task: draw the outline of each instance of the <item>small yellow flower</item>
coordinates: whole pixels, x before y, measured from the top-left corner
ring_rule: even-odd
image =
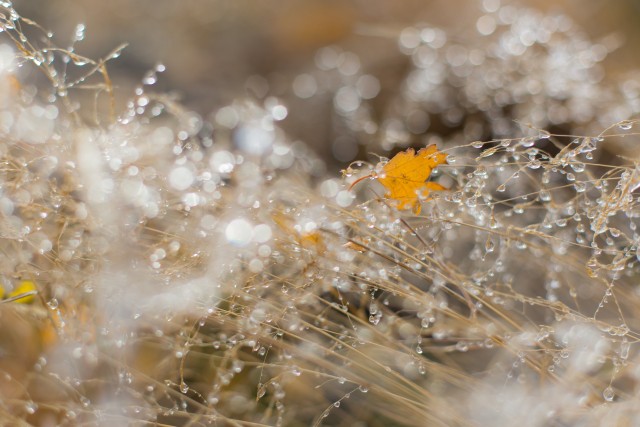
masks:
[[[16,298],[15,301],[19,303],[27,304],[32,303],[35,299],[35,293],[37,292],[37,288],[34,282],[29,280],[22,280],[19,285],[14,288],[7,296],[7,298]],[[24,294],[28,294],[23,297],[19,297]],[[4,289],[1,293],[4,294]]]

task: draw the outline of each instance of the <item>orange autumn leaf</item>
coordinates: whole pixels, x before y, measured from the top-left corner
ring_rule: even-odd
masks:
[[[446,162],[446,154],[438,151],[435,145],[420,149],[417,153],[411,148],[397,154],[387,163],[383,167],[383,172],[375,178],[388,190],[385,196],[390,199],[395,200],[398,209],[406,209],[411,208],[415,214],[419,214],[421,210],[419,196],[426,196],[432,191],[445,190],[446,188],[439,184],[427,181],[435,167]],[[356,181],[352,186],[361,181],[365,177]]]
[[[295,241],[303,248],[310,250],[314,250],[320,253],[324,252],[325,246],[323,238],[321,234],[318,230],[303,232],[296,230],[296,229],[291,218],[280,212],[275,212],[272,216],[273,221],[279,226],[281,230],[285,231],[288,235],[293,236]]]

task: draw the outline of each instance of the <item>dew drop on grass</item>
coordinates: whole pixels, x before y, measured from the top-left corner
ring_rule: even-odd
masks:
[[[620,129],[626,131],[632,129],[633,125],[633,122],[626,120],[619,122],[618,126]]]
[[[541,130],[538,136],[538,139],[549,139],[551,135],[548,131],[542,130]]]
[[[156,83],[157,81],[157,77],[156,72],[157,71],[154,70],[150,71],[144,76],[142,80],[143,84],[148,85],[152,85]]]
[[[266,388],[262,386],[258,389],[257,396],[258,399],[263,398],[266,393]]]
[[[615,396],[615,393],[612,387],[610,386],[609,386],[603,390],[603,398],[608,402],[614,401],[613,400]]]
[[[458,341],[455,345],[456,350],[460,352],[465,352],[469,350],[468,343],[467,343],[463,341]]]
[[[485,243],[485,250],[488,254],[489,253],[493,252],[495,248],[495,244],[492,239],[488,238]]]
[[[34,402],[30,401],[25,404],[25,409],[28,414],[33,414],[37,411],[38,407],[38,405]]]
[[[576,172],[582,172],[585,170],[586,166],[584,163],[580,162],[572,162],[570,165],[571,168]]]
[[[528,138],[523,138],[521,141],[521,145],[526,148],[531,147],[535,144],[535,139],[531,137],[526,137]]]
[[[584,182],[577,182],[574,184],[574,188],[577,193],[581,193],[586,191],[586,183]]]
[[[620,358],[625,361],[628,357],[630,348],[630,344],[626,338],[624,338],[620,346]]]

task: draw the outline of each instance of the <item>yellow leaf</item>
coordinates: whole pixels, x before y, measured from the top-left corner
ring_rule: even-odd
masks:
[[[439,184],[427,181],[435,167],[446,162],[446,154],[438,151],[435,145],[420,149],[417,153],[411,148],[397,154],[383,167],[383,172],[375,178],[388,190],[385,196],[396,201],[397,209],[406,209],[411,208],[415,214],[420,213],[421,207],[419,197],[425,197],[432,191],[446,190],[446,188]],[[353,183],[352,186],[365,178],[362,178]]]
[[[297,243],[303,248],[315,250],[320,253],[324,252],[325,246],[322,236],[318,230],[316,230],[305,232],[297,231],[291,218],[280,212],[275,212],[272,217],[275,223],[284,231],[288,234],[293,236]]]

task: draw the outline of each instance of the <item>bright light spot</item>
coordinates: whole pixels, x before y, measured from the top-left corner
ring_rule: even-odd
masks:
[[[230,129],[234,128],[238,124],[239,118],[237,111],[232,107],[227,106],[220,109],[215,115],[215,121],[220,125]]]
[[[350,206],[355,197],[353,193],[345,190],[341,190],[336,196],[336,203],[341,207],[346,207]]]
[[[200,225],[203,229],[208,230],[213,230],[219,221],[213,215],[207,214],[202,217],[200,221]]]
[[[0,72],[10,71],[14,65],[14,61],[16,56],[14,51],[10,46],[6,44],[2,44],[0,47]]]
[[[185,205],[190,207],[194,207],[198,205],[200,200],[199,195],[196,193],[190,192],[192,193],[188,193],[183,196],[182,200]]]
[[[186,167],[177,167],[170,172],[169,177],[169,183],[171,187],[175,189],[180,191],[185,190],[191,186],[194,181],[194,176],[190,169]]]
[[[258,273],[262,271],[264,267],[264,266],[263,262],[259,259],[255,258],[250,261],[249,266],[249,270],[254,273]]]
[[[247,221],[243,219],[235,219],[228,224],[225,230],[225,236],[228,241],[232,244],[236,246],[246,246],[250,242],[252,238],[253,230],[252,224]]]
[[[294,79],[293,84],[293,90],[295,95],[300,98],[305,99],[309,98],[315,95],[318,88],[316,80],[312,75],[308,74],[300,74]]]
[[[148,191],[146,187],[140,179],[124,179],[121,183],[121,189],[124,196],[128,199],[133,202],[146,199]]]
[[[485,11],[489,12],[493,12],[497,11],[500,7],[500,0],[484,0],[483,3],[483,7]]]
[[[370,99],[375,98],[378,94],[380,90],[380,84],[379,80],[375,77],[370,75],[364,75],[359,77],[356,83],[356,89],[359,95],[364,99]]]
[[[420,43],[421,39],[420,36],[420,32],[416,28],[412,27],[407,27],[401,32],[399,40],[401,47],[408,49],[413,49],[417,47]]]
[[[53,110],[49,110],[40,106],[35,105],[21,111],[16,124],[16,129],[17,137],[23,139],[25,142],[33,144],[41,144],[47,142],[52,135],[54,130],[54,121],[49,117],[54,116]],[[57,108],[55,114],[57,117]]]
[[[249,154],[256,155],[261,155],[267,152],[271,147],[275,139],[274,132],[261,127],[258,123],[251,125],[242,125],[236,130],[235,139],[238,147],[243,151]]]
[[[272,116],[274,120],[279,121],[280,121],[286,118],[288,114],[288,112],[287,108],[283,105],[277,105],[272,108],[271,113]]]
[[[360,98],[357,92],[352,86],[346,86],[339,89],[336,93],[334,100],[334,105],[337,110],[344,113],[349,113],[355,111],[360,105]]]
[[[486,36],[491,34],[495,31],[496,27],[496,22],[493,16],[488,15],[484,15],[477,20],[476,27],[479,33]]]
[[[260,224],[253,228],[253,240],[259,243],[263,243],[269,241],[272,236],[272,231],[270,227],[266,224]]]
[[[236,162],[233,154],[227,151],[216,151],[211,157],[209,162],[210,166],[215,172],[222,173],[229,173],[233,171]]]
[[[320,186],[320,191],[323,197],[330,198],[334,197],[338,194],[339,186],[335,179],[328,179],[323,182]]]
[[[262,257],[268,257],[271,253],[272,252],[271,247],[265,244],[262,244],[258,249],[258,255]]]
[[[167,145],[173,142],[174,138],[174,133],[169,127],[161,126],[154,130],[151,136],[153,143],[160,145]]]

